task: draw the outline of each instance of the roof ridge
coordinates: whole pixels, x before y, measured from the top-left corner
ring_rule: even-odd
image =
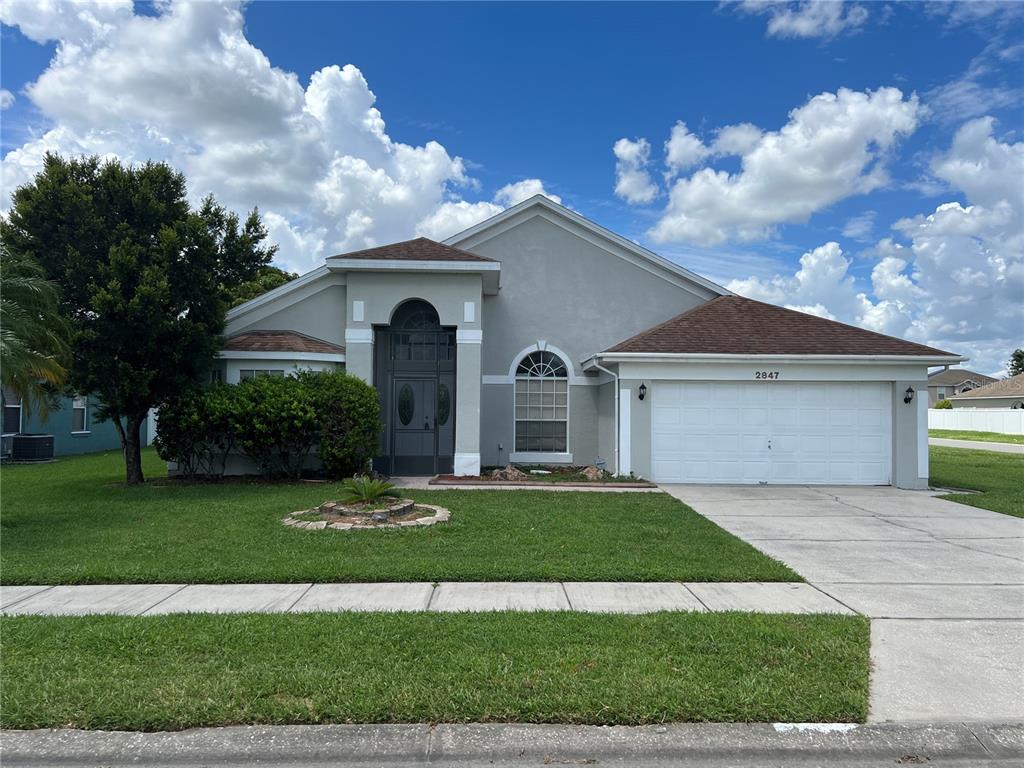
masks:
[[[326,259],[363,258],[370,253],[387,251],[416,243],[426,243],[443,251],[448,251],[459,254],[470,260],[492,262],[496,260],[423,236],[413,238],[384,244],[330,256]],[[400,260],[392,256],[396,260]]]
[[[635,335],[604,350],[608,353],[625,352],[682,354],[799,355],[852,355],[857,356],[898,355],[954,357],[951,353],[923,344],[794,309],[735,295],[728,295],[709,300]]]

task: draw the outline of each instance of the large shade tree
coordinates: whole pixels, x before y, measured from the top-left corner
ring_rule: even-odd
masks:
[[[122,439],[128,483],[142,483],[141,428],[151,408],[195,386],[206,376],[217,351],[233,286],[253,280],[272,258],[276,249],[265,244],[266,232],[256,209],[243,221],[208,196],[197,209],[189,205],[184,176],[162,162],[131,165],[91,158],[67,159],[48,154],[43,169],[32,182],[15,190],[9,215],[0,222],[0,237],[11,254],[35,258],[60,291],[61,310],[70,323],[72,358],[69,385],[76,391],[94,393],[102,403],[96,415],[113,421]]]

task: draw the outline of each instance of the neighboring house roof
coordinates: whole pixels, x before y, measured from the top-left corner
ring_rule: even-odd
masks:
[[[668,275],[699,287],[712,295],[731,295],[729,290],[611,231],[541,194],[537,194],[471,227],[448,238],[444,242],[450,245],[470,244],[466,247],[475,247],[488,238],[535,215],[539,215],[577,234],[596,241],[612,253],[625,254],[650,272],[652,266]]]
[[[226,351],[263,352],[291,352],[333,354],[345,354],[345,347],[290,330],[255,330],[241,333],[227,339],[223,348]]]
[[[984,386],[974,389],[951,398],[955,400],[981,398],[1024,397],[1024,374],[1020,374],[1003,380],[998,380]]]
[[[957,386],[969,380],[981,385],[997,381],[995,378],[962,368],[952,368],[929,375],[928,380],[928,386]]]
[[[816,316],[733,295],[717,297],[612,347],[606,352],[615,353],[670,353],[761,355],[857,355],[954,357],[952,353],[866,330]]]
[[[413,261],[468,261],[493,262],[494,260],[454,247],[434,241],[424,237],[414,239],[329,257],[336,259],[396,260]]]

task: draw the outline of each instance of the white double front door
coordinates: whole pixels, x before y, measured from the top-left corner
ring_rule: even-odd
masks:
[[[847,484],[886,485],[891,482],[892,420],[892,385],[884,382],[691,382],[657,381],[652,383],[652,464],[654,481],[670,483],[710,483]]]

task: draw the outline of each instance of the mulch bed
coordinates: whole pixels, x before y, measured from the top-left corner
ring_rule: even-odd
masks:
[[[478,485],[517,486],[547,488],[558,487],[562,488],[585,487],[642,488],[656,488],[656,484],[645,481],[587,481],[583,480],[563,481],[543,481],[527,480],[521,481],[495,480],[485,476],[470,476],[438,475],[431,479],[427,484],[440,486],[463,485]]]

